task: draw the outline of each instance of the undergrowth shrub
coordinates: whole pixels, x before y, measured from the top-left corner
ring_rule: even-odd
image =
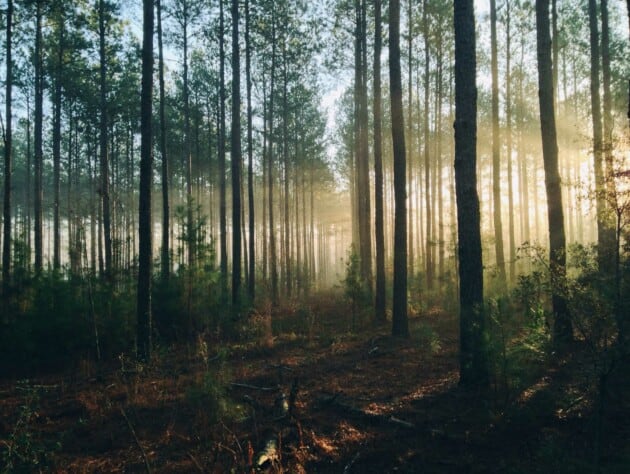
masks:
[[[57,439],[53,438],[46,440],[36,437],[33,425],[38,415],[39,407],[39,395],[36,388],[32,387],[27,379],[18,383],[17,390],[23,393],[23,401],[19,408],[17,419],[6,440],[0,443],[0,473],[24,473],[49,471],[55,468],[55,453],[61,449],[61,442]]]

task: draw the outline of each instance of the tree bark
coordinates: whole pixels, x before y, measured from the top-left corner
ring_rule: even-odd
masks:
[[[252,89],[251,68],[250,22],[250,17],[249,0],[245,0],[245,41],[246,63],[247,112],[247,143],[248,165],[248,192],[249,256],[248,289],[249,298],[253,305],[255,297],[255,212],[254,195],[253,172],[253,154],[252,119],[253,115],[252,111],[251,94]]]
[[[491,61],[492,95],[491,103],[492,115],[492,158],[493,164],[492,168],[493,184],[493,214],[495,245],[496,262],[498,273],[498,281],[499,287],[504,293],[507,289],[506,280],[505,259],[504,255],[501,200],[501,188],[500,184],[501,178],[500,168],[501,160],[500,154],[501,140],[499,128],[499,100],[498,77],[497,30],[496,29],[497,18],[496,7],[496,0],[490,0],[491,38]]]
[[[36,4],[36,15],[35,64],[35,104],[34,145],[35,149],[34,166],[34,236],[35,258],[35,270],[37,274],[40,274],[43,268],[43,192],[42,179],[43,157],[43,139],[42,135],[43,123],[43,94],[42,37],[42,0],[38,0]]]
[[[373,122],[374,144],[375,202],[375,242],[376,266],[375,319],[377,323],[384,323],[386,319],[386,291],[384,234],[383,191],[384,186],[383,177],[382,138],[381,99],[381,65],[382,33],[381,0],[374,0],[375,22],[373,88]]]
[[[408,337],[409,333],[407,313],[407,223],[406,200],[406,158],[402,96],[402,84],[400,62],[400,0],[391,0],[389,8],[389,60],[390,94],[394,167],[395,218],[394,229],[394,265],[393,288],[393,317],[392,332],[394,336]]]
[[[557,284],[561,282],[566,273],[565,235],[561,188],[561,182],[558,170],[558,154],[554,105],[554,97],[551,55],[551,41],[549,27],[549,0],[536,0],[537,53],[540,118],[548,213],[548,222],[550,246],[550,263],[552,283],[552,302],[554,317],[554,326],[553,330],[554,342],[557,346],[572,339],[572,327],[566,302],[562,294],[558,290]]]
[[[99,55],[100,65],[99,69],[100,79],[100,155],[101,177],[100,189],[101,193],[104,241],[104,270],[105,276],[108,280],[112,278],[113,271],[112,262],[112,248],[111,219],[109,185],[108,127],[107,92],[107,77],[106,49],[105,0],[99,0]]]
[[[5,114],[6,124],[4,136],[4,194],[3,211],[2,274],[3,296],[7,297],[10,289],[11,249],[11,239],[12,217],[11,213],[12,183],[12,98],[13,73],[12,44],[13,0],[8,0],[6,14],[6,81]]]
[[[241,271],[241,173],[241,134],[240,111],[241,100],[240,91],[240,65],[239,32],[239,21],[238,0],[232,0],[231,4],[232,20],[232,106],[231,129],[231,164],[232,186],[232,225],[233,229],[232,236],[232,303],[234,312],[238,312],[240,301]]]
[[[160,142],[161,166],[162,213],[161,259],[161,275],[164,282],[168,282],[170,275],[170,270],[171,266],[170,259],[170,214],[169,191],[169,171],[166,138],[165,90],[163,46],[162,17],[162,13],[161,0],[155,0],[157,12],[158,66],[159,94]]]
[[[458,224],[458,240],[460,303],[460,385],[486,385],[488,377],[483,336],[485,326],[483,306],[483,277],[479,201],[477,193],[476,161],[477,121],[477,91],[475,81],[471,79],[476,77],[476,44],[473,0],[454,0],[455,56],[455,176]]]
[[[153,155],[152,150],[152,105],[153,83],[153,47],[154,13],[152,0],[143,0],[143,36],[142,59],[141,114],[141,153],[140,176],[139,215],[139,257],[137,299],[137,353],[139,360],[149,361],[151,353],[151,286],[152,264],[152,227],[151,204],[152,172]]]

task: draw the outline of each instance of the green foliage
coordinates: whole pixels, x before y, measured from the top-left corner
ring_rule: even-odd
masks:
[[[360,270],[360,258],[353,243],[349,251],[346,263],[346,274],[343,280],[344,289],[344,293],[351,305],[352,327],[352,331],[356,330],[357,318],[362,315],[371,303],[370,298],[370,292],[366,281],[362,278]]]
[[[61,443],[55,440],[47,441],[36,438],[32,429],[32,424],[36,421],[39,404],[39,396],[36,389],[29,385],[29,381],[19,381],[17,389],[23,392],[24,396],[23,402],[20,406],[17,421],[7,439],[0,448],[0,473],[26,473],[47,470],[54,468],[54,452],[61,449]]]
[[[225,358],[228,354],[227,350],[221,350],[217,356],[210,363],[208,357],[208,351],[206,343],[200,339],[199,341],[197,354],[205,365],[205,371],[200,380],[187,390],[186,399],[197,412],[197,421],[204,426],[218,422],[222,419],[237,417],[240,413],[241,407],[233,403],[228,394],[228,390],[231,379],[231,374]]]

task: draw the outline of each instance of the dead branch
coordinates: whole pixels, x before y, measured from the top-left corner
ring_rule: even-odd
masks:
[[[236,387],[269,392],[274,391],[278,391],[280,387],[261,387],[248,384],[244,383],[239,383],[233,382],[230,386]]]
[[[123,408],[121,406],[120,411],[122,415],[126,421],[134,439],[141,452],[145,465],[148,474],[152,474],[152,471],[147,455],[136,434],[135,430]]]

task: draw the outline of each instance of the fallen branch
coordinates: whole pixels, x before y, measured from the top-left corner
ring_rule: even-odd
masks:
[[[239,383],[233,382],[230,386],[236,387],[269,392],[274,391],[278,391],[280,387],[261,387],[243,383]]]
[[[122,407],[120,409],[122,415],[126,421],[136,443],[140,450],[146,467],[147,473],[151,474],[152,470],[146,453],[137,436],[134,428],[126,414],[126,413]]]

